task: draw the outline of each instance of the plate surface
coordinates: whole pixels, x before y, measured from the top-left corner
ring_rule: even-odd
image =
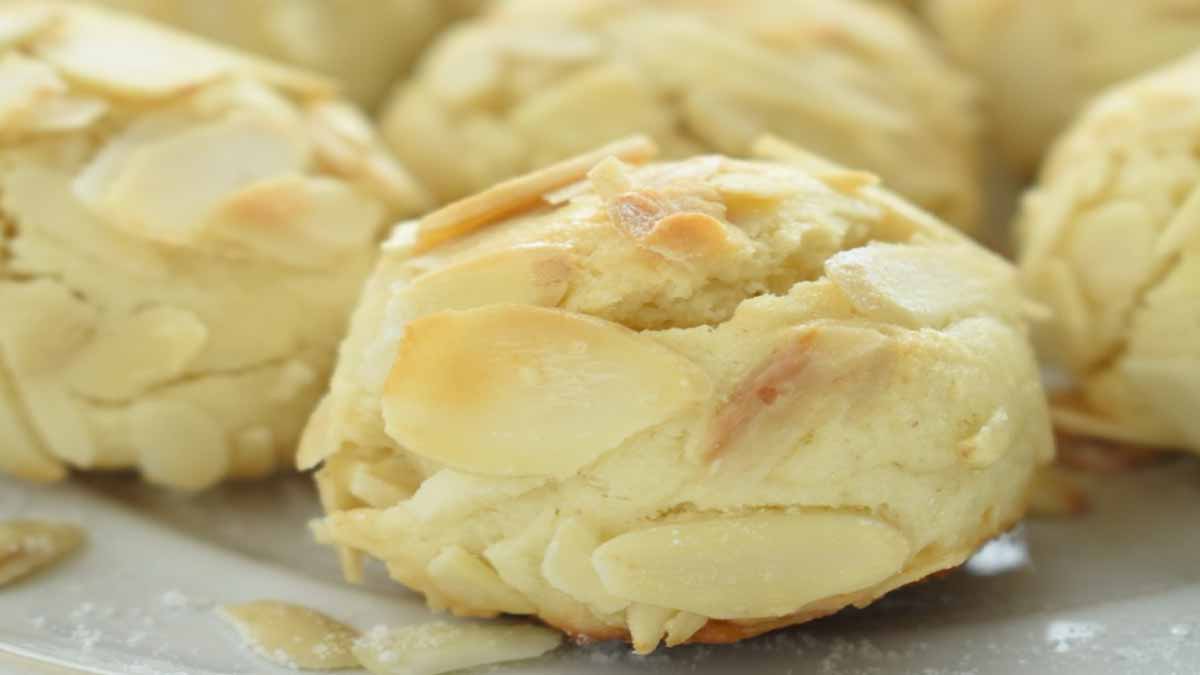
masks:
[[[1120,673],[1190,674],[1200,672],[1200,540],[1195,523],[1200,504],[1200,461],[1181,459],[1119,476],[1086,476],[1095,509],[1076,519],[1032,521],[986,548],[961,571],[897,592],[874,606],[732,646],[665,649],[644,659],[615,644],[566,649],[535,662],[494,669],[499,673],[587,675],[604,673],[838,675],[910,673],[934,675],[1031,673],[1105,675]],[[85,551],[47,573],[0,592],[0,673],[60,673],[13,661],[14,654],[92,673],[128,675],[273,675],[294,672],[271,667],[248,651],[213,610],[217,604],[267,598],[289,600],[324,610],[361,628],[434,619],[417,598],[375,574],[363,588],[341,583],[332,554],[309,540],[304,523],[319,512],[310,483],[298,476],[260,484],[232,486],[193,499],[156,491],[127,478],[88,479],[48,488],[29,487],[0,477],[0,518],[43,517],[81,523],[91,539]]]

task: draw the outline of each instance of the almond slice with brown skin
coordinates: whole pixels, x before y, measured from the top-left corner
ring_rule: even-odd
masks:
[[[620,140],[592,151],[522,176],[504,181],[480,193],[453,203],[424,217],[420,222],[416,250],[421,252],[531,207],[539,202],[544,194],[579,180],[586,176],[589,170],[604,159],[611,157],[634,163],[646,161],[654,157],[658,148],[649,138],[639,135]]]
[[[496,305],[460,312],[441,312],[410,322],[385,388],[381,406],[388,434],[411,452],[453,468],[491,476],[570,476],[636,433],[670,419],[710,396],[712,386],[706,374],[690,361],[652,339],[611,322],[569,312],[519,305]]]
[[[784,512],[773,511],[662,525],[628,533],[604,543],[593,556],[593,563],[607,590],[617,597],[661,607],[670,607],[718,619],[744,619],[783,616],[815,601],[868,588],[900,573],[910,556],[910,544],[901,532],[883,521],[855,513],[820,511]]]

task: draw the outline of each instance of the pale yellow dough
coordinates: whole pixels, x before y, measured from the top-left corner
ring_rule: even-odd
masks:
[[[148,17],[232,46],[320,72],[335,79],[349,98],[368,108],[376,106],[390,84],[410,67],[430,39],[454,19],[476,9],[480,2],[445,0],[91,0],[101,4],[138,13]]]
[[[468,616],[533,615],[576,636],[631,639],[639,652],[686,642],[727,642],[872,601],[889,590],[962,563],[979,544],[1022,517],[1031,474],[1053,454],[1045,404],[1023,322],[1024,305],[1011,267],[940,222],[874,186],[875,177],[824,163],[777,141],[759,147],[781,163],[742,161],[716,156],[638,166],[651,149],[636,138],[496,187],[396,230],[360,302],[329,393],[304,435],[300,463],[313,468],[328,515],[314,527],[320,540],[338,545],[352,579],[362,553],[384,560],[393,578],[425,594],[430,606]]]
[[[1074,373],[1079,391],[1056,410],[1059,422],[1068,430],[1127,442],[1185,448],[1200,452],[1200,420],[1195,411],[1200,396],[1200,54],[1196,54],[1144,77],[1117,87],[1097,100],[1061,139],[1049,157],[1037,186],[1027,195],[1018,224],[1022,273],[1030,291],[1054,310],[1054,319],[1039,332],[1046,353]]]
[[[1200,0],[923,0],[927,17],[944,39],[951,54],[980,77],[1001,148],[1014,167],[1032,174],[1058,133],[1064,129],[1089,100],[1109,86],[1177,58],[1200,45]]]
[[[301,426],[321,392],[352,301],[372,262],[378,236],[392,216],[419,210],[427,198],[378,143],[359,112],[332,97],[326,80],[214,47],[141,21],[82,6],[10,2],[0,7],[0,287],[0,470],[33,480],[59,479],[67,469],[139,469],[149,481],[186,489],[201,489],[224,478],[262,476],[290,463]]]
[[[744,157],[754,137],[767,130],[849,165],[877,172],[889,186],[962,228],[972,230],[981,212],[973,87],[947,62],[909,13],[863,0],[511,0],[497,3],[489,14],[442,34],[423,58],[413,76],[400,84],[383,112],[385,138],[442,201],[460,198],[501,180],[633,133],[651,134],[671,159],[713,151]]]

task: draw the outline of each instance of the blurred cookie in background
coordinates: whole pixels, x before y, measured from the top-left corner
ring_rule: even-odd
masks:
[[[961,228],[972,230],[981,214],[973,88],[965,77],[944,61],[930,37],[907,13],[861,0],[813,0],[809,2],[710,0],[519,0],[494,4],[490,13],[445,32],[424,56],[413,76],[399,85],[381,119],[387,141],[441,201],[451,201],[507,178],[634,132],[651,134],[669,158],[713,151],[744,156],[752,139],[767,130],[849,165],[876,172],[891,187]]]
[[[1195,406],[1200,397],[1200,153],[1200,53],[1155,72],[1118,86],[1094,101],[1055,145],[1047,159],[1036,187],[1027,194],[1017,226],[1022,274],[1029,292],[1053,311],[1052,318],[1039,326],[1039,343],[1046,355],[1067,369],[1074,377],[1075,393],[1058,401],[1055,412],[1060,428],[1071,433],[1141,445],[1185,448],[1200,452],[1200,420]]]
[[[1111,85],[1172,60],[1200,46],[1200,0],[924,0],[925,15],[945,41],[951,54],[980,78],[1002,151],[1014,167],[1027,174],[1033,173],[1055,137],[1092,97]]]

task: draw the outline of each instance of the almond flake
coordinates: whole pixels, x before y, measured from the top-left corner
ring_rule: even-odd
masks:
[[[623,534],[601,545],[592,558],[606,589],[615,596],[660,607],[669,607],[719,619],[747,619],[787,615],[813,602],[868,588],[899,574],[909,559],[910,544],[900,532],[882,521],[853,513],[820,512],[769,512],[660,525]]]
[[[286,667],[308,670],[335,670],[357,668],[360,664],[352,652],[353,643],[360,636],[355,629],[320,612],[303,606],[277,601],[264,600],[238,605],[226,605],[220,609],[220,614],[237,629],[250,648],[267,660]]]
[[[558,647],[562,639],[560,632],[527,624],[434,622],[393,628],[377,627],[355,643],[354,653],[366,669],[377,675],[437,675],[468,668],[536,658]]]
[[[500,476],[571,475],[635,433],[671,418],[709,397],[712,388],[706,374],[688,360],[647,337],[610,322],[568,312],[518,305],[497,305],[458,312],[442,312],[410,322],[386,386],[382,404],[387,433],[413,453],[465,471]]]
[[[53,565],[78,548],[84,539],[84,530],[74,525],[32,520],[9,520],[0,522],[0,588]]]
[[[634,136],[522,176],[504,181],[482,192],[451,204],[421,219],[417,246],[418,252],[430,249],[445,241],[461,236],[536,205],[546,193],[581,179],[597,164],[609,156],[635,163],[646,161],[655,155],[657,148],[651,140],[643,136]]]

